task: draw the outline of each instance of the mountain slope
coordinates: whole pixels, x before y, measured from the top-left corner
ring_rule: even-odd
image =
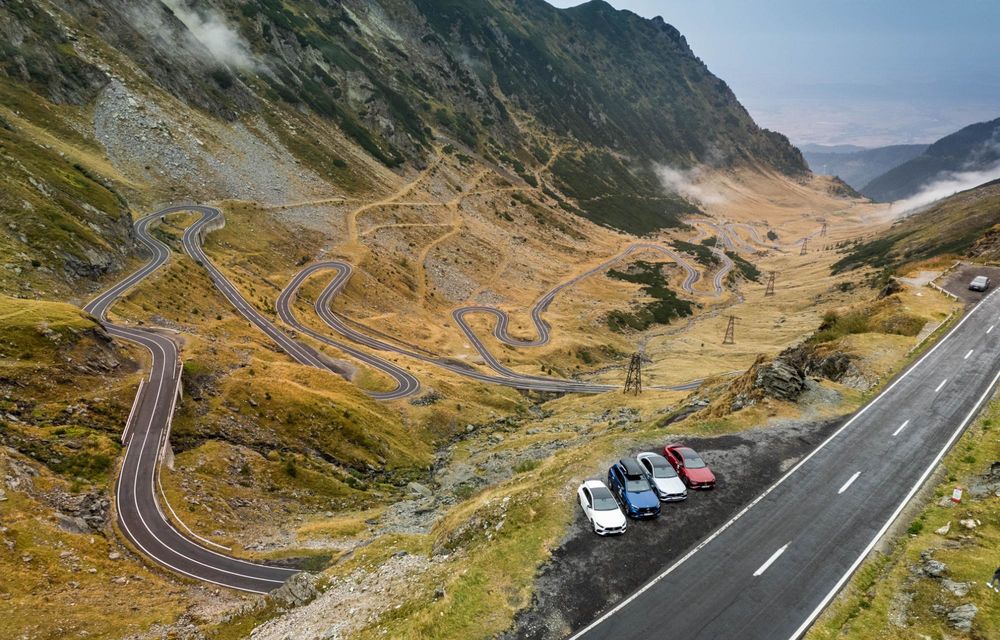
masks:
[[[811,170],[817,173],[837,176],[853,188],[860,189],[875,178],[923,153],[928,148],[927,144],[915,144],[911,145],[896,145],[867,149],[862,148],[843,150],[838,147],[824,147],[820,145],[813,145],[802,149],[803,155]]]
[[[954,195],[926,209],[899,221],[878,238],[849,248],[845,256],[833,265],[835,273],[866,266],[897,270],[907,264],[944,255],[973,255],[986,259],[994,260],[1000,257],[995,226],[1000,224],[1000,180],[996,180]]]
[[[667,196],[651,171],[654,162],[683,168],[705,163],[720,167],[756,166],[796,175],[807,170],[799,152],[781,135],[759,128],[723,81],[710,74],[677,30],[658,19],[647,20],[597,1],[560,11],[542,0],[415,0],[323,2],[318,0],[191,3],[175,0],[137,5],[123,0],[46,1],[15,0],[0,8],[5,46],[0,74],[60,106],[99,105],[96,135],[119,165],[132,163],[131,172],[180,193],[262,198],[248,187],[246,177],[218,176],[227,159],[205,158],[198,170],[180,174],[167,162],[186,163],[205,149],[189,148],[181,159],[165,159],[149,138],[122,142],[116,128],[121,112],[103,120],[104,104],[119,111],[150,102],[160,107],[143,116],[168,136],[191,122],[171,122],[170,111],[192,109],[209,123],[241,124],[266,145],[281,144],[310,172],[307,181],[330,181],[347,190],[366,188],[372,177],[349,158],[357,147],[387,168],[426,166],[434,145],[450,140],[534,183],[532,168],[546,163],[545,138],[576,147],[582,152],[578,167],[553,166],[556,180],[570,198],[579,196],[578,212],[599,222],[639,233],[677,224],[678,215],[697,210],[677,195]],[[583,192],[573,177],[580,165],[616,175],[607,186],[625,201],[613,207]],[[638,225],[622,211],[656,202]],[[287,180],[277,175],[278,192]]]
[[[1000,165],[1000,118],[992,121],[970,125],[933,143],[921,154],[873,179],[861,189],[862,193],[876,201],[887,202],[905,199],[916,194],[933,182],[954,178],[956,174],[978,172],[991,169]]]
[[[474,64],[485,65],[506,97],[556,131],[601,146],[662,162],[714,162],[740,164],[756,161],[793,173],[805,169],[800,156],[783,136],[758,128],[724,82],[712,75],[691,50],[682,34],[659,18],[648,20],[596,0],[561,11],[541,0],[458,2],[454,0],[415,0],[429,23],[452,51],[467,50]]]

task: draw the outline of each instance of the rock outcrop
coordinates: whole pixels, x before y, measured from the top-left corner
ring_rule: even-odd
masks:
[[[319,594],[316,584],[319,576],[306,572],[302,572],[294,575],[290,578],[280,587],[271,593],[271,598],[279,604],[285,607],[300,607],[314,600]]]

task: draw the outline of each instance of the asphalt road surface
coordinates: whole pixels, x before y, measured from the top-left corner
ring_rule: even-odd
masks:
[[[169,248],[148,234],[149,225],[171,210],[164,210],[140,219],[135,225],[137,240],[152,257],[144,266],[86,305],[83,309],[98,319],[112,336],[139,344],[147,348],[151,355],[150,373],[140,386],[122,438],[127,447],[116,485],[116,506],[118,526],[123,535],[141,552],[160,565],[188,577],[244,591],[266,593],[279,586],[297,570],[251,563],[210,550],[186,537],[169,522],[161,510],[156,491],[163,492],[158,478],[161,454],[169,436],[171,420],[179,386],[180,371],[177,347],[173,340],[158,332],[112,324],[107,319],[107,313],[114,301],[165,263],[170,255]],[[206,545],[215,544],[203,539]]]
[[[801,462],[715,532],[633,594],[605,612],[594,611],[595,621],[572,636],[572,640],[633,639],[669,636],[691,640],[761,639],[778,640],[799,638],[867,556],[991,394],[1000,376],[1000,299],[995,292],[983,299],[953,330]]]

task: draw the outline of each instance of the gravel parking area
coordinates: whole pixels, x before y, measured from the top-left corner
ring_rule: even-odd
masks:
[[[978,302],[1000,284],[1000,267],[967,264],[963,263],[945,277],[942,288],[955,295],[969,306]],[[969,282],[978,275],[985,275],[991,279],[990,288],[985,292],[969,291],[968,286]]]
[[[576,519],[561,546],[554,551],[551,561],[540,572],[531,606],[519,614],[512,629],[502,636],[506,640],[522,639],[545,640],[565,637],[572,629],[579,629],[652,578],[730,518],[833,432],[840,423],[840,419],[817,423],[798,423],[712,438],[687,438],[683,441],[698,451],[711,466],[717,477],[717,488],[712,491],[691,492],[687,501],[665,505],[659,518],[647,521],[629,521],[629,529],[623,536],[602,538],[594,534],[578,508]],[[652,443],[645,450],[660,451],[664,442]]]

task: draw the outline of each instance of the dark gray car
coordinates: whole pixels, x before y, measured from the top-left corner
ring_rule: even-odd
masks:
[[[989,288],[990,284],[990,280],[987,276],[981,275],[976,277],[969,283],[969,289],[974,291],[978,291],[985,292]]]

